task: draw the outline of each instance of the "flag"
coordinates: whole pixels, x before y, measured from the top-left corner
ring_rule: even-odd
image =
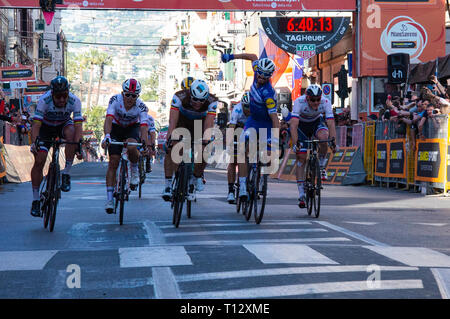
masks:
[[[296,101],[294,100],[301,96],[301,85],[302,81],[303,71],[302,67],[304,62],[303,58],[302,58],[298,56],[294,56],[294,60],[298,63],[294,63],[292,79],[292,88],[293,86],[292,95],[292,101]]]
[[[259,55],[260,59],[265,58],[269,58],[275,63],[276,67],[275,71],[272,76],[271,82],[274,87],[286,69],[289,63],[289,58],[290,60],[289,54],[277,46],[271,41],[263,30],[259,28]]]

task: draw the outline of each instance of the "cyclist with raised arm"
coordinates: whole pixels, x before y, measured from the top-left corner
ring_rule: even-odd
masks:
[[[47,142],[42,146],[38,146],[36,142],[40,139],[48,140],[57,137],[63,138],[68,142],[80,141],[82,134],[82,127],[83,117],[81,111],[81,100],[73,94],[69,92],[70,86],[68,80],[62,76],[57,76],[50,82],[50,90],[41,96],[37,104],[33,120],[31,135],[32,144],[30,149],[35,158],[33,167],[31,171],[31,177],[33,196],[31,211],[31,215],[35,217],[40,217],[40,199],[39,190],[43,177],[43,170],[50,146]],[[81,150],[77,149],[77,145],[67,144],[65,150],[66,163],[61,175],[61,190],[67,193],[70,189],[70,172],[76,152],[78,158],[81,158]]]
[[[108,144],[108,150],[110,159],[106,176],[107,200],[105,204],[105,209],[108,214],[114,213],[114,205],[113,194],[116,183],[116,173],[119,163],[123,147],[120,145],[109,145],[111,141],[135,143],[141,138],[145,146],[151,146],[148,137],[148,109],[144,102],[138,98],[141,91],[141,86],[140,82],[132,78],[124,81],[122,85],[122,92],[111,97],[107,108],[104,126],[104,132],[105,136],[102,142],[102,147],[106,148]],[[131,173],[130,188],[134,191],[139,183],[138,161],[139,159],[139,152],[136,146],[127,145],[128,156],[131,164]],[[147,153],[147,147],[142,152],[145,156]]]
[[[233,109],[230,120],[229,127],[234,129],[239,128],[244,128],[245,124],[250,113],[250,97],[249,92],[245,92],[241,99],[240,103],[236,104]],[[229,164],[227,170],[228,184],[229,188],[228,192],[227,201],[231,204],[235,202],[234,187],[235,182],[236,178],[236,173],[237,159],[235,155],[233,159]],[[230,142],[233,143],[234,139]],[[238,150],[235,148],[235,152]]]
[[[164,159],[165,186],[162,197],[166,201],[171,201],[171,195],[172,176],[177,167],[173,161],[171,156],[172,144],[170,140],[172,132],[177,128],[185,128],[189,130],[192,140],[194,137],[194,127],[195,121],[202,126],[202,134],[208,129],[213,127],[216,114],[218,100],[214,95],[209,93],[209,87],[205,81],[198,79],[191,83],[190,89],[183,89],[175,93],[172,100],[169,118],[169,125],[165,147],[167,154]],[[207,163],[206,163],[201,155],[202,163],[195,163],[193,177],[195,181],[191,180],[189,185],[188,196],[191,201],[194,197],[194,189],[200,192],[204,190],[202,175]]]
[[[329,100],[322,96],[322,90],[318,84],[312,84],[306,89],[306,93],[295,100],[290,121],[290,133],[292,140],[292,150],[296,153],[297,161],[296,171],[297,183],[299,194],[299,208],[306,208],[306,200],[304,188],[305,174],[305,165],[307,157],[307,146],[304,141],[312,137],[322,140],[326,140],[330,137],[336,139],[336,133],[334,117],[331,104]],[[322,180],[327,180],[326,165],[327,143],[319,143],[319,158]],[[333,152],[335,152],[336,147],[333,141],[331,147]]]
[[[250,90],[250,115],[245,125],[243,134],[241,135],[240,142],[245,142],[245,139],[250,133],[249,129],[254,128],[258,133],[260,129],[266,129],[267,133],[267,141],[268,149],[271,150],[271,144],[278,144],[277,140],[271,138],[271,128],[279,129],[280,125],[277,113],[277,105],[276,92],[270,83],[270,79],[275,69],[275,65],[273,61],[267,58],[260,59],[254,54],[241,53],[243,54],[222,54],[221,59],[225,63],[235,59],[251,60],[254,73],[254,80]],[[239,197],[244,199],[248,198],[248,192],[246,188],[247,172],[247,163],[239,163]]]

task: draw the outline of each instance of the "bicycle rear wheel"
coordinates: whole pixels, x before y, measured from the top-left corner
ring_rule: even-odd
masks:
[[[143,156],[140,155],[139,158],[139,164],[138,162],[139,168],[139,198],[141,198],[142,194],[142,185],[145,181],[145,175],[144,160]]]
[[[120,179],[118,199],[119,201],[119,221],[120,225],[123,225],[124,205],[125,199],[125,194],[126,176],[126,172],[127,168],[126,163],[122,163],[120,166]]]
[[[49,200],[50,182],[50,177],[51,173],[50,170],[45,180],[45,186],[44,184],[40,195],[41,209],[41,213],[43,217],[43,220],[44,228],[48,228],[49,218],[49,210],[48,208],[49,204]]]
[[[265,174],[264,173],[261,177],[261,171],[259,168],[258,172],[258,176],[256,185],[255,190],[256,188],[256,195],[254,203],[254,215],[256,224],[260,224],[262,220],[264,213],[267,194],[267,175]],[[261,196],[260,201],[260,205],[258,205],[258,196]]]
[[[315,213],[315,217],[318,218],[320,214],[321,194],[321,187],[322,189],[321,182],[321,177],[320,166],[318,160],[316,160],[315,171],[315,180],[316,180],[315,184],[314,209]]]
[[[239,197],[239,184],[238,184],[234,186],[234,190],[236,202],[236,211],[239,215],[241,209],[242,203],[242,202]]]

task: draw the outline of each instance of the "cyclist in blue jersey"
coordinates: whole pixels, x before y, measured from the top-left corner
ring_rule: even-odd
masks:
[[[244,132],[240,138],[240,142],[244,142],[249,133],[249,129],[254,128],[258,133],[260,129],[266,129],[268,149],[271,149],[270,144],[278,144],[278,140],[271,139],[271,128],[279,129],[280,125],[277,113],[277,105],[276,92],[270,83],[270,79],[275,69],[275,65],[273,61],[267,58],[260,59],[254,54],[243,53],[241,54],[222,54],[221,58],[222,62],[226,63],[235,59],[251,60],[254,73],[254,80],[250,90],[250,115],[244,127]],[[244,199],[249,197],[246,187],[247,169],[246,163],[239,163],[239,180],[240,186],[239,197]]]

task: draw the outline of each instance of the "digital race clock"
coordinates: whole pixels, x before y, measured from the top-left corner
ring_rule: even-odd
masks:
[[[330,17],[285,17],[279,18],[278,25],[278,33],[299,32],[333,32],[333,19]]]

